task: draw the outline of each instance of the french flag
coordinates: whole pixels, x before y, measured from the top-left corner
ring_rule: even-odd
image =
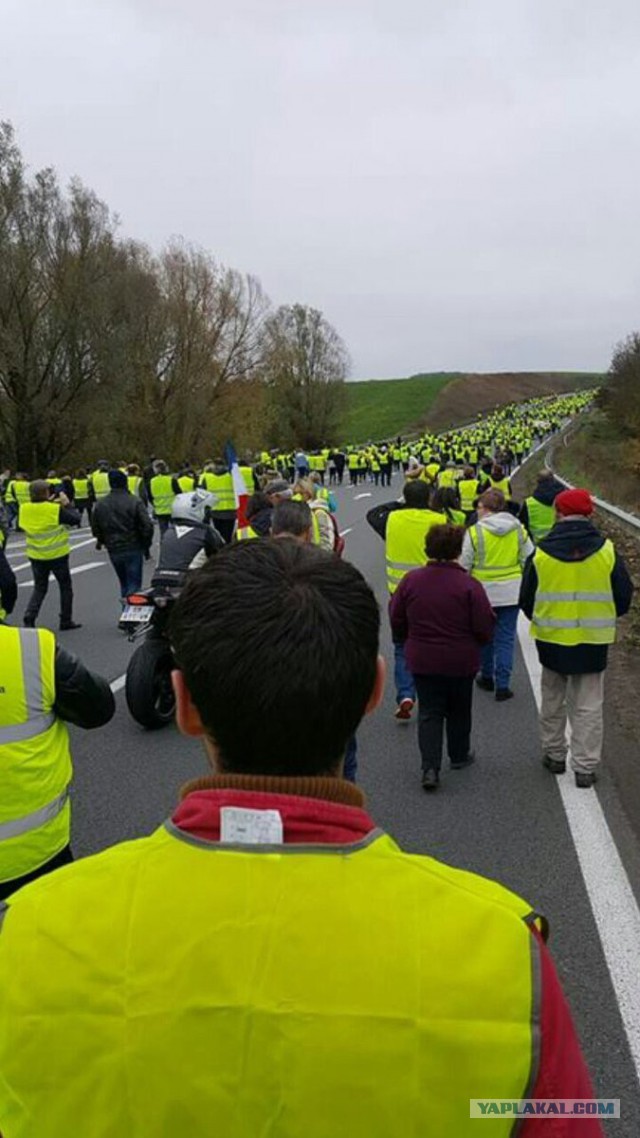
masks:
[[[240,470],[236,453],[232,443],[228,442],[225,449],[225,459],[228,468],[232,476],[237,516],[237,525],[239,529],[247,524],[246,517],[246,510],[249,494],[242,474]]]

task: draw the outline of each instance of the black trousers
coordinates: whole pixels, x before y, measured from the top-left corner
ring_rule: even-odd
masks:
[[[74,861],[71,849],[68,844],[54,857],[36,870],[20,877],[0,883],[0,901],[4,901],[23,886],[65,865],[69,864]]]
[[[418,698],[418,739],[422,762],[422,769],[439,771],[441,767],[444,726],[446,722],[447,748],[450,761],[454,763],[463,762],[469,753],[473,688],[473,677],[430,675],[415,675],[414,679]]]
[[[35,622],[43,602],[48,592],[49,576],[51,572],[57,580],[60,592],[60,624],[66,624],[72,621],[72,608],[73,596],[72,583],[69,566],[69,555],[61,557],[49,560],[40,560],[30,559],[34,581],[34,587],[24,614],[24,620],[31,622]]]
[[[230,543],[232,541],[235,524],[235,516],[217,516],[213,513],[212,520],[216,528],[226,543]]]

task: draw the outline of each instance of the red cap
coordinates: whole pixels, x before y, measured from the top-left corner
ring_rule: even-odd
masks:
[[[556,497],[554,503],[557,512],[562,516],[578,515],[589,516],[593,513],[594,509],[593,499],[588,491],[584,489],[575,488],[562,491]]]

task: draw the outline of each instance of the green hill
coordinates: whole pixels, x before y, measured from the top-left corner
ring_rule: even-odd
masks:
[[[595,386],[603,380],[600,374],[581,372],[500,373],[480,374],[455,372],[423,373],[400,379],[355,381],[346,384],[347,397],[342,442],[364,442],[383,439],[411,432],[426,426],[437,431],[464,422],[504,404],[549,394],[561,393],[588,386]]]

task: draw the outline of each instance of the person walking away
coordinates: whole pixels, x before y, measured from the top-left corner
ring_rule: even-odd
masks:
[[[52,572],[60,590],[60,631],[73,630],[82,627],[72,618],[73,594],[72,580],[69,567],[70,549],[68,527],[77,527],[80,523],[78,512],[69,508],[68,498],[62,493],[55,500],[50,497],[50,488],[45,480],[36,480],[31,484],[30,493],[31,501],[20,506],[18,524],[26,535],[26,552],[32,567],[34,586],[22,619],[25,627],[34,627],[41,607],[48,591],[49,577]]]
[[[403,643],[406,664],[413,677],[418,699],[418,739],[422,763],[422,787],[429,792],[438,788],[442,759],[443,730],[446,722],[448,754],[452,771],[470,766],[475,757],[470,748],[473,679],[480,666],[480,647],[490,642],[494,631],[495,616],[482,586],[458,564],[465,532],[463,527],[454,525],[435,525],[428,532],[425,545],[428,565],[405,574],[390,602],[390,619],[394,642]]]
[[[173,504],[171,521],[161,541],[158,561],[151,583],[153,587],[166,586],[173,588],[181,588],[185,582],[188,572],[202,567],[210,557],[224,546],[225,542],[211,520],[210,512],[214,499],[207,491],[199,488],[190,493],[178,495]]]
[[[507,510],[504,496],[499,490],[487,490],[479,497],[477,511],[479,521],[468,530],[464,540],[460,564],[483,584],[496,616],[495,638],[482,649],[481,673],[477,680],[478,687],[495,694],[496,701],[502,702],[514,697],[510,685],[514,658],[520,586],[525,561],[533,551],[533,546],[520,522]]]
[[[555,499],[564,489],[563,485],[557,480],[551,470],[544,469],[539,473],[536,487],[532,495],[526,498],[519,511],[519,519],[527,530],[534,544],[538,544],[542,539],[546,537],[555,524],[556,516],[554,505]]]
[[[464,514],[467,521],[471,518],[475,510],[475,502],[479,492],[479,482],[475,474],[472,466],[467,466],[464,470],[462,479],[458,482],[458,491],[460,498],[460,507]]]
[[[97,543],[97,549],[106,548],[120,585],[120,598],[123,605],[128,597],[142,588],[143,559],[149,559],[154,530],[147,509],[138,495],[130,492],[128,488],[128,476],[117,469],[109,472],[110,493],[97,502],[92,513],[91,528]]]
[[[531,634],[535,639],[542,671],[540,725],[544,765],[554,774],[565,773],[568,748],[566,738],[567,720],[571,729],[570,760],[577,787],[586,788],[594,784],[602,755],[604,680],[609,645],[615,641],[616,619],[628,612],[634,591],[625,563],[610,540],[603,537],[592,522],[593,502],[587,490],[564,490],[555,497],[556,523],[525,566],[520,593],[520,607],[531,622]]]
[[[89,523],[91,519],[90,514],[89,480],[86,468],[82,467],[76,471],[76,476],[72,479],[73,491],[73,498],[74,508],[78,511],[81,526],[84,513],[86,510]]]
[[[406,573],[425,564],[425,538],[433,525],[446,524],[446,515],[430,510],[430,490],[426,483],[418,480],[405,484],[403,492],[404,503],[392,502],[375,507],[367,513],[367,521],[377,533],[385,539],[385,549],[388,592],[392,596]],[[416,691],[412,674],[406,666],[403,641],[394,641],[394,672],[396,692],[396,703],[395,718],[400,722],[410,721],[416,698]]]
[[[89,475],[89,495],[92,505],[101,498],[106,496],[110,491],[109,480],[108,476],[111,465],[107,460],[100,460],[97,465],[96,470]]]
[[[451,524],[464,527],[466,523],[466,516],[460,507],[460,499],[457,489],[453,487],[445,487],[433,490],[431,496],[431,508],[437,512],[443,513]]]
[[[145,506],[148,507],[148,493],[144,478],[141,472],[139,464],[135,463],[131,463],[126,466],[127,487],[130,494],[139,497]],[[177,480],[181,486],[180,479]]]
[[[340,777],[347,742],[383,693],[383,664],[378,662],[379,610],[372,591],[356,568],[307,544],[286,540],[240,542],[227,546],[189,579],[171,617],[178,723],[185,735],[202,738],[211,773],[187,786],[171,818],[150,836],[106,849],[18,892],[5,907],[0,935],[0,1130],[9,1138],[67,1138],[73,1134],[139,1138],[179,1132],[197,1138],[218,1134],[250,1136],[269,1130],[271,1138],[414,1135],[474,1138],[478,1123],[469,1117],[469,1100],[479,1093],[511,1101],[528,1098],[590,1099],[594,1093],[553,963],[531,904],[496,883],[404,850],[369,817],[360,791]],[[603,1138],[598,1121],[556,1118],[554,1138]],[[518,1138],[534,1138],[543,1128],[524,1118]],[[496,1129],[504,1137],[514,1129],[509,1119]]]
[[[232,475],[227,466],[219,457],[212,464],[207,464],[198,485],[216,498],[211,508],[212,521],[225,542],[232,542],[237,517],[234,486]]]
[[[181,492],[177,479],[169,473],[168,465],[162,460],[155,460],[155,473],[150,481],[148,494],[159,529],[160,538],[161,540],[168,527],[171,515],[174,498]]]
[[[11,628],[0,623],[0,897],[2,901],[29,881],[71,861],[69,787],[72,773],[67,722],[88,729],[103,726],[113,717],[116,703],[107,681],[87,670],[79,660],[56,644],[54,634],[46,629]]]

